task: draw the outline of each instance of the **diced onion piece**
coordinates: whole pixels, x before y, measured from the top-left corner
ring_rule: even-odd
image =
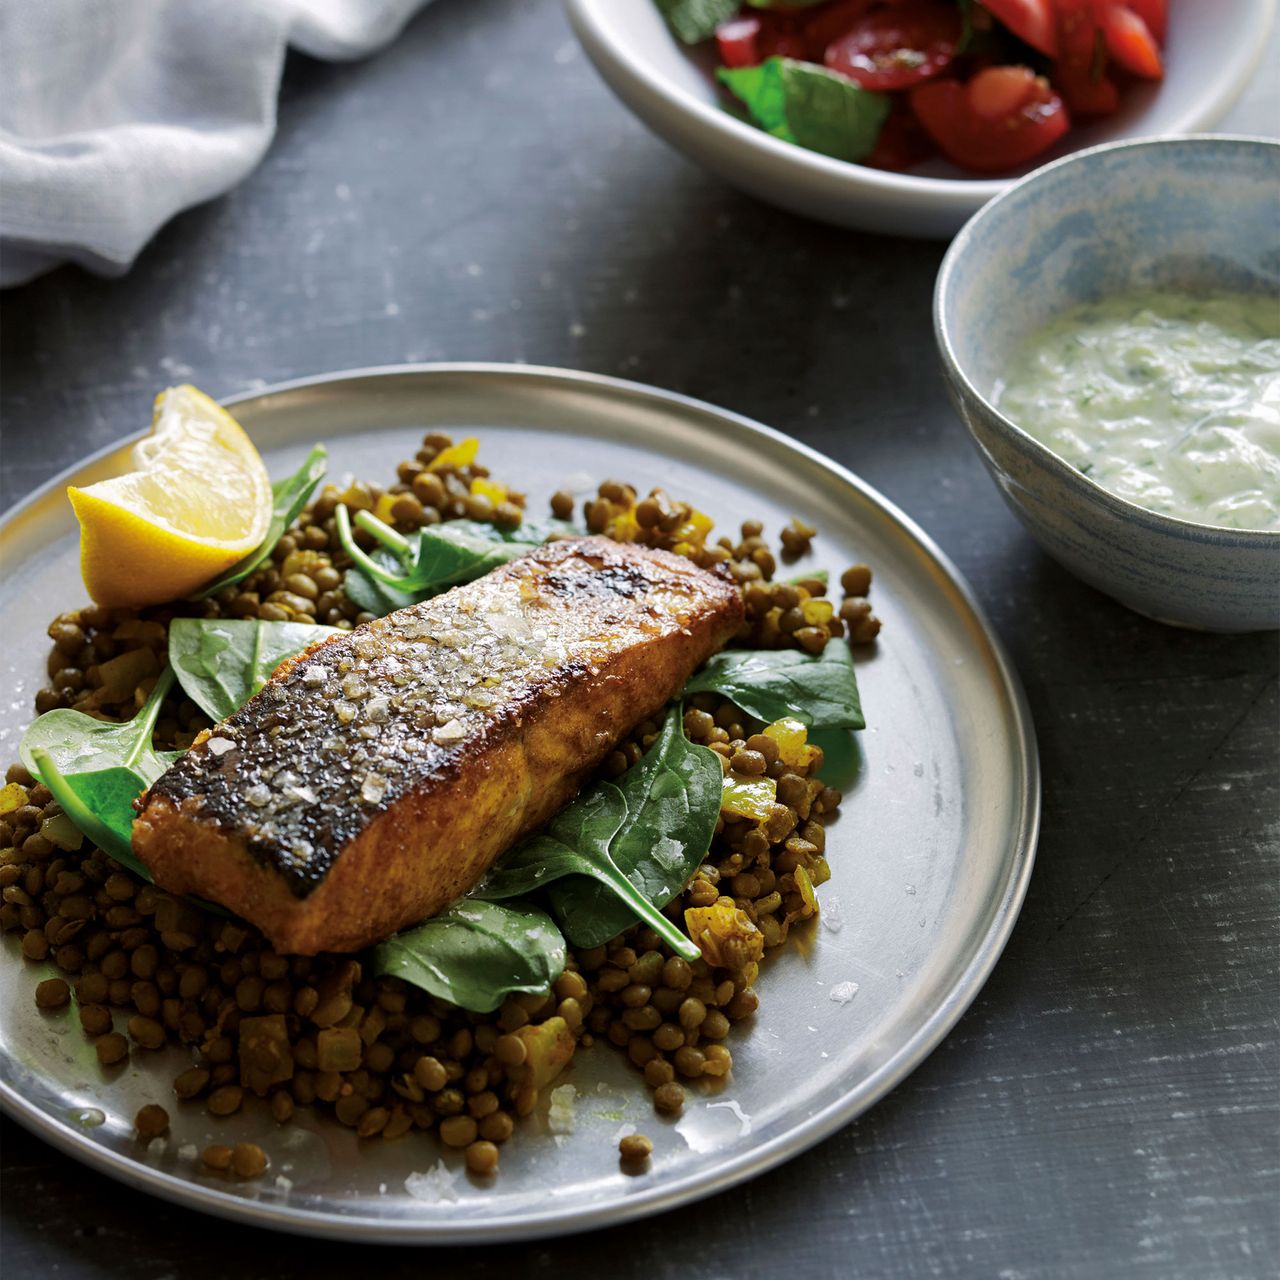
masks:
[[[703,513],[695,509],[690,512],[688,520],[679,526],[675,531],[676,536],[681,539],[698,545],[702,545],[713,526],[713,521]]]
[[[474,495],[488,498],[496,505],[507,500],[509,492],[508,488],[502,484],[483,477],[474,477],[470,483],[470,492]]]
[[[520,1066],[507,1069],[514,1083],[529,1085],[539,1092],[558,1075],[572,1058],[576,1043],[564,1019],[555,1015],[541,1024],[521,1027],[512,1033],[524,1042],[526,1057]]]
[[[794,871],[793,876],[797,889],[800,894],[809,913],[816,913],[818,909],[818,903],[811,878],[803,865],[797,865]]]
[[[800,607],[806,623],[812,626],[824,626],[831,621],[834,611],[831,602],[823,598],[811,597],[803,601]]]
[[[60,813],[44,820],[41,824],[40,834],[57,848],[65,852],[72,852],[80,849],[84,839],[83,835],[71,820],[65,813]]]
[[[473,463],[479,451],[479,439],[474,437],[469,437],[442,450],[428,465],[428,469],[434,471],[447,466],[460,467]]]
[[[721,811],[762,822],[768,819],[776,802],[776,780],[766,777],[749,777],[731,773],[723,779]]]
[[[765,949],[765,936],[753,921],[729,899],[722,899],[708,907],[692,907],[685,910],[685,924],[690,937],[699,947],[706,962],[714,967],[741,969],[760,960]]]
[[[801,721],[791,718],[783,718],[766,727],[763,731],[764,735],[773,739],[777,744],[779,751],[779,759],[785,764],[794,768],[808,766],[816,755],[815,749],[807,743],[807,728]]]
[[[606,532],[613,540],[623,542],[633,542],[636,538],[640,527],[633,508],[629,508],[610,519]]]
[[[376,518],[386,524],[394,524],[395,520],[392,510],[400,495],[387,492],[381,495],[376,501],[373,512]]]
[[[119,655],[100,664],[101,687],[95,692],[95,700],[100,705],[107,702],[119,702],[133,696],[143,680],[157,673],[158,665],[153,650],[149,648],[138,648]],[[135,699],[139,708],[145,699],[145,692]]]
[[[24,806],[28,801],[28,793],[26,788],[17,783],[9,783],[0,789],[0,816],[6,815]]]

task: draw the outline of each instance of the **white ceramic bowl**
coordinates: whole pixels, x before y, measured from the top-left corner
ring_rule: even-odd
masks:
[[[1115,143],[1070,156],[1033,173],[983,209],[956,237],[942,264],[935,293],[935,328],[948,389],[1004,499],[1046,551],[1080,578],[1135,610],[1158,620],[1206,630],[1245,631],[1280,628],[1280,531],[1238,530],[1202,524],[1149,511],[1110,492],[1059,457],[992,405],[992,391],[1025,338],[1063,310],[1100,297],[1136,289],[1239,289],[1275,295],[1280,288],[1280,227],[1275,214],[1280,187],[1280,142],[1222,135]]]
[[[1007,188],[1017,178],[974,179],[942,161],[914,174],[897,174],[835,160],[772,137],[723,111],[711,74],[714,58],[685,47],[670,33],[653,0],[563,0],[569,19],[587,54],[613,90],[647,126],[699,164],[758,197],[789,210],[849,228],[926,237],[951,236],[984,203]],[[1205,130],[1221,119],[1244,90],[1264,51],[1277,0],[1170,0],[1165,82],[1128,91],[1119,113],[1099,123],[1072,129],[1062,145],[1037,159],[1040,165],[1072,150],[1121,139]]]

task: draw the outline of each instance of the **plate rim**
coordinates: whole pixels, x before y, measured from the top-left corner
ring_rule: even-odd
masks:
[[[638,1190],[620,1203],[560,1211],[532,1220],[512,1215],[444,1223],[420,1223],[255,1201],[148,1166],[93,1142],[91,1138],[27,1103],[8,1083],[0,1080],[0,1111],[67,1156],[122,1183],[193,1210],[294,1235],[390,1244],[447,1245],[508,1242],[562,1236],[637,1220],[723,1192],[792,1159],[838,1131],[904,1081],[956,1026],[993,972],[1020,914],[1034,865],[1042,812],[1041,774],[1034,725],[1022,683],[1004,645],[964,576],[927,532],[869,483],[811,446],[756,420],[689,395],[614,376],[551,366],[497,362],[425,362],[362,367],[295,378],[219,399],[227,407],[336,383],[383,379],[470,375],[562,385],[708,416],[797,453],[870,501],[934,562],[971,616],[990,651],[994,671],[1007,696],[1016,760],[1023,784],[1011,825],[1013,857],[995,914],[956,980],[919,1028],[881,1066],[831,1102],[760,1147],[753,1148],[718,1167]],[[0,537],[30,508],[82,470],[143,437],[141,432],[119,439],[77,460],[0,514]]]

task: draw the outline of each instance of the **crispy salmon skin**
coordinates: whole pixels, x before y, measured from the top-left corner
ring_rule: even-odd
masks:
[[[587,536],[549,543],[472,583],[322,642],[281,666],[258,696],[203,736],[140,798],[132,845],[162,888],[218,901],[259,927],[279,952],[356,951],[438,911],[473,886],[502,851],[556,814],[626,732],[667,704],[697,667],[731,638],[744,619],[740,594],[732,582],[669,553]]]

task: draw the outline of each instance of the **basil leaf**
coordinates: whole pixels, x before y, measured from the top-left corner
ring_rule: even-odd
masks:
[[[683,734],[681,706],[672,704],[660,735],[643,758],[615,783],[599,781],[553,819],[546,830],[511,850],[472,892],[474,898],[497,899],[517,897],[549,885],[552,910],[569,940],[579,946],[598,946],[638,919],[648,924],[681,955],[695,960],[700,951],[660,910],[677,895],[708,849],[720,808],[723,772],[714,752],[690,743]]]
[[[847,644],[833,640],[816,656],[793,650],[725,650],[713,656],[685,686],[684,696],[703,691],[721,694],[750,715],[768,723],[790,715],[810,726],[862,729],[865,725],[851,653]]]
[[[119,723],[97,720],[86,714],[69,709],[57,709],[39,716],[28,728],[19,745],[20,758],[29,771],[39,776],[40,772],[33,753],[37,750],[44,752],[60,774],[65,776],[102,771],[119,766],[135,773],[143,781],[143,789],[158,779],[180,753],[158,753],[151,746],[152,732],[162,704],[175,679],[172,667],[162,672],[144,705],[130,721]]]
[[[731,91],[747,108],[755,123],[768,132],[787,141],[796,141],[787,123],[787,93],[782,74],[782,58],[770,57],[758,65],[740,68],[718,67],[716,73],[717,79]]]
[[[682,729],[682,707],[678,703],[669,711],[661,734],[642,759],[619,779],[618,786],[627,804],[627,818],[611,840],[611,858],[652,905],[660,909],[677,897],[709,849],[721,805],[723,772],[715,752],[687,741]],[[554,883],[548,891],[554,914],[576,946],[601,946],[633,923],[633,913],[598,881],[574,877]]]
[[[272,622],[255,619],[242,620],[177,618],[169,624],[169,663],[185,693],[214,721],[225,720],[259,692],[279,665],[316,642],[339,633],[336,628],[311,624]]]
[[[817,65],[787,58],[771,57],[755,67],[717,69],[717,79],[745,104],[755,122],[773,135],[834,158],[856,163],[873,149],[891,107],[888,95],[867,91],[849,79]]]
[[[198,594],[196,599],[204,599],[246,578],[266,561],[284,532],[295,522],[325,472],[327,463],[327,451],[323,445],[316,444],[304,462],[294,474],[273,485],[273,512],[266,536],[258,548],[251,552]]]
[[[497,1009],[508,995],[519,993],[545,994],[565,969],[566,955],[565,941],[547,914],[526,902],[509,905],[466,899],[436,916],[379,944],[373,952],[373,972],[400,978],[435,996],[472,1011],[486,1013]]]
[[[657,5],[669,27],[684,44],[696,44],[711,37],[720,24],[733,18],[739,10],[739,0],[657,0]]]

